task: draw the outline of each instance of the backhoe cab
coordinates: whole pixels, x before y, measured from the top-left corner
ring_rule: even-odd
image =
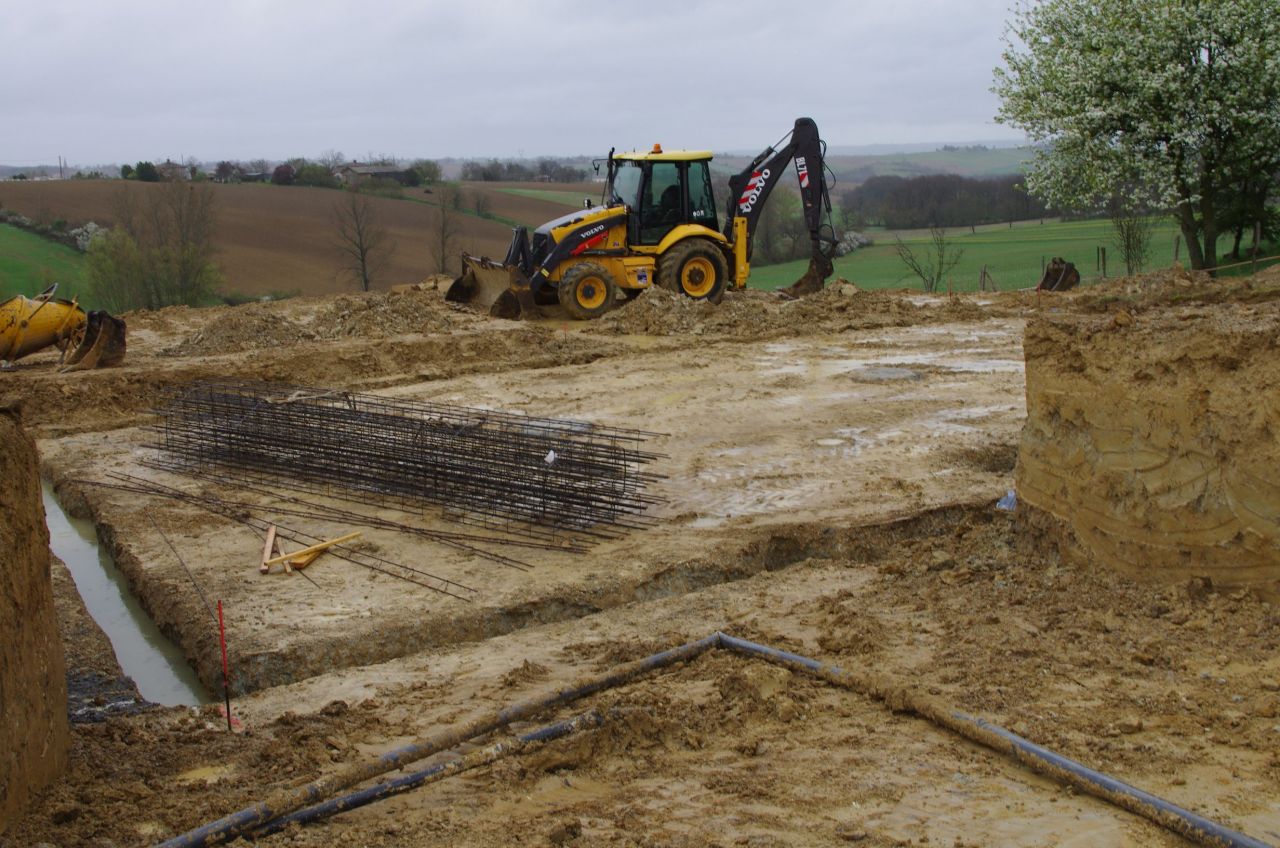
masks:
[[[629,299],[655,284],[693,299],[719,302],[727,288],[744,289],[749,275],[752,238],[764,205],[790,160],[794,161],[814,255],[807,273],[783,293],[795,296],[820,289],[832,270],[831,257],[835,242],[829,222],[831,209],[824,173],[824,149],[813,120],[801,117],[784,141],[758,155],[747,169],[732,178],[723,231],[719,225],[712,184],[710,151],[664,150],[658,145],[646,152],[609,153],[606,184],[601,205],[565,215],[538,227],[530,240],[526,228],[517,228],[503,264],[463,253],[464,272],[447,291],[446,300],[485,303],[496,317],[514,318],[535,311],[538,305],[559,302],[573,318],[595,318],[614,307],[619,292]]]

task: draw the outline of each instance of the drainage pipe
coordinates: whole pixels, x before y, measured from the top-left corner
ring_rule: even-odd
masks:
[[[641,674],[694,658],[712,648],[724,648],[811,675],[885,704],[892,710],[914,713],[971,741],[1011,757],[1030,768],[1151,821],[1199,844],[1219,848],[1273,848],[1265,843],[1221,825],[1037,745],[1005,729],[957,711],[911,687],[904,687],[889,677],[866,672],[852,672],[804,656],[718,633],[619,667],[612,672],[546,696],[522,702],[456,729],[418,740],[372,760],[294,790],[286,790],[252,806],[163,843],[159,848],[185,848],[220,844],[346,788],[457,745],[550,708],[628,682]]]
[[[881,675],[852,672],[802,656],[719,633],[722,647],[821,678],[828,682],[882,702],[893,710],[912,712],[979,744],[1011,757],[1034,770],[1167,828],[1198,844],[1218,848],[1271,848],[1268,844],[1231,829],[1035,744],[1003,728],[954,710],[914,689],[902,686]]]
[[[351,793],[308,807],[275,819],[252,832],[252,837],[257,838],[276,833],[295,823],[304,824],[354,809],[396,794],[476,768],[519,753],[530,744],[551,741],[589,727],[597,727],[604,722],[599,712],[592,710],[572,719],[556,723],[508,740],[502,741],[460,757]]]
[[[720,644],[720,633],[715,634],[621,666],[605,675],[586,680],[575,686],[513,705],[495,713],[483,716],[460,727],[426,737],[298,788],[281,790],[246,808],[166,841],[158,848],[190,848],[223,844],[254,828],[324,799],[339,791],[415,762],[544,711],[625,683],[645,673],[691,659]]]

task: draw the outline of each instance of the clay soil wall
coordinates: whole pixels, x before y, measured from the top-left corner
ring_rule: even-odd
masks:
[[[58,634],[51,580],[49,540],[42,507],[35,445],[21,429],[18,412],[10,406],[0,406],[0,533],[0,753],[0,831],[26,806],[32,795],[52,781],[67,765],[69,737],[64,659]]]
[[[1025,336],[1027,416],[1021,440],[1017,479],[1019,500],[1036,532],[1045,532],[1065,556],[1134,574],[1172,580],[1206,577],[1216,586],[1248,586],[1271,598],[1280,595],[1280,355],[1280,309],[1275,302],[1260,304],[1201,304],[1104,315],[1058,315],[1030,321]]]

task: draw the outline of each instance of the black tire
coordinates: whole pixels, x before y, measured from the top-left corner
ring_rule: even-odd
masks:
[[[597,263],[585,261],[574,264],[563,276],[557,290],[560,303],[573,318],[583,320],[595,319],[614,307],[618,290],[615,280],[605,268]]]
[[[658,282],[661,287],[683,294],[692,299],[719,303],[724,295],[728,278],[728,266],[723,252],[714,244],[704,239],[692,238],[679,243],[660,258],[658,265]]]

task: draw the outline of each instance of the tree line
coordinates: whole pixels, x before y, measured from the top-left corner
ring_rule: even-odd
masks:
[[[985,178],[971,178],[955,175],[930,175],[907,178],[896,176],[876,176],[842,194],[840,200],[843,222],[847,228],[859,229],[874,226],[890,229],[919,229],[929,227],[959,227],[1008,222],[1046,216],[1051,211],[1045,203],[1027,193],[1019,176],[1013,175]]]
[[[500,160],[495,158],[484,161],[469,161],[463,164],[460,178],[465,181],[506,182],[515,182],[542,181],[563,183],[582,182],[587,178],[587,170],[569,165],[550,158],[540,158],[531,164],[515,160]]]

